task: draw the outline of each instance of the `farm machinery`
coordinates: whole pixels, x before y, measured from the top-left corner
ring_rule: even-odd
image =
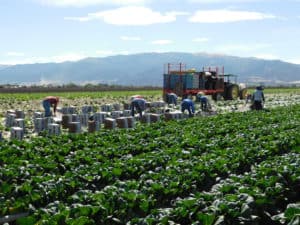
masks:
[[[186,69],[186,65],[182,63],[173,64],[169,63],[165,65],[163,85],[163,92],[164,98],[169,93],[174,93],[180,97],[193,96],[197,95],[198,92],[202,92],[207,95],[212,95],[212,100],[218,100],[222,99],[226,100],[245,99],[247,94],[247,89],[245,84],[237,84],[237,75],[228,74],[224,74],[224,67],[221,68],[217,67],[203,67],[202,71],[196,71],[196,69]]]

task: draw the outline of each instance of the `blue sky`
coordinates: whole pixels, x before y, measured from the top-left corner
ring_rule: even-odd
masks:
[[[254,57],[268,59],[278,59],[289,62],[300,64],[300,0],[0,0],[0,64],[13,64],[73,61],[88,57],[102,57],[121,54],[132,54],[146,52],[167,52],[172,51],[181,52],[222,54],[246,57]]]

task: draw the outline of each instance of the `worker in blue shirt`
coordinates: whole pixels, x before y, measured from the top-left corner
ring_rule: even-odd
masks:
[[[167,96],[167,103],[170,104],[174,104],[176,107],[177,103],[177,100],[178,96],[174,93],[168,93]]]
[[[262,110],[263,108],[263,103],[265,100],[264,96],[263,89],[261,86],[257,86],[255,91],[252,96],[252,100],[254,105],[254,109],[257,110]]]
[[[201,110],[203,111],[207,111],[208,109],[209,102],[207,96],[205,96],[203,92],[198,92],[196,98],[198,103],[199,101],[201,104]]]
[[[189,117],[192,117],[195,112],[194,102],[191,99],[187,98],[183,100],[181,104],[181,110],[183,114],[185,110],[188,110],[189,114]]]
[[[146,107],[146,103],[145,99],[141,98],[134,98],[131,102],[131,114],[133,117],[135,113],[134,109],[135,111],[135,108],[140,115],[140,118],[142,118],[142,113],[145,109]]]

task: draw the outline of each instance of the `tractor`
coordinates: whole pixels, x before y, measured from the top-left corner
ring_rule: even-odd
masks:
[[[163,95],[165,100],[168,93],[175,93],[178,97],[196,96],[198,92],[202,92],[207,95],[212,95],[212,99],[216,101],[222,99],[226,100],[245,99],[247,94],[247,89],[245,84],[237,84],[237,76],[232,74],[224,74],[224,67],[220,71],[219,67],[203,67],[202,71],[196,71],[196,69],[186,69],[186,65],[182,63],[173,64],[169,63],[165,65],[163,85]]]

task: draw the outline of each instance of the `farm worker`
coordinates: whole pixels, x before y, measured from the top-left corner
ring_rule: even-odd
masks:
[[[198,92],[196,96],[197,103],[198,102],[202,103],[201,104],[201,110],[203,111],[207,111],[208,109],[209,102],[207,96],[205,96],[203,92]]]
[[[263,104],[262,104],[265,100],[264,96],[263,89],[261,86],[257,86],[255,91],[252,96],[252,100],[254,105],[254,109],[257,110],[262,110],[263,106]]]
[[[194,102],[191,99],[187,98],[183,100],[181,104],[181,110],[183,114],[185,110],[188,110],[189,114],[189,117],[192,117],[195,112]]]
[[[43,106],[45,111],[45,117],[50,117],[52,114],[50,108],[53,107],[53,109],[54,115],[55,115],[58,103],[59,103],[59,98],[54,96],[49,96],[45,98],[42,103]]]
[[[134,95],[130,97],[130,101],[131,101],[136,98],[143,98],[143,96],[139,95]]]
[[[177,105],[177,101],[178,97],[175,93],[168,93],[167,96],[167,103],[170,104],[174,104],[176,106]]]
[[[131,102],[131,115],[134,116],[134,110],[136,109],[140,115],[140,119],[142,117],[142,113],[145,109],[146,107],[146,103],[145,99],[141,98],[134,98]]]
[[[251,102],[252,98],[252,96],[249,92],[246,96],[246,100],[245,104],[248,104],[246,103]]]

